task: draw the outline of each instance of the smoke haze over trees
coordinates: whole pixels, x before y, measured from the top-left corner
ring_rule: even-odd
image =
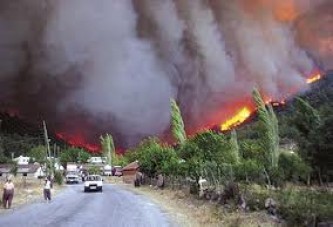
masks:
[[[33,120],[46,119],[52,129],[65,135],[73,135],[96,140],[103,132],[111,132],[117,144],[129,147],[148,135],[160,135],[170,128],[170,98],[174,98],[180,106],[188,131],[194,131],[202,127],[220,123],[232,114],[241,105],[250,101],[252,88],[256,85],[265,95],[278,100],[284,98],[292,91],[306,87],[305,79],[316,69],[328,70],[333,68],[332,12],[333,4],[330,0],[311,1],[307,0],[137,0],[33,0],[2,0],[0,4],[0,108],[4,111],[17,112],[22,116]]]

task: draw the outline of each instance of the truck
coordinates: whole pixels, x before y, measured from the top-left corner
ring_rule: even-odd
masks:
[[[74,183],[78,184],[80,181],[80,173],[79,173],[77,165],[74,163],[68,163],[66,169],[66,182],[67,184]]]

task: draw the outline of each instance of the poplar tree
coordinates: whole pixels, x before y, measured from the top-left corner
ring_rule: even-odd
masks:
[[[172,133],[175,139],[181,144],[183,144],[185,141],[187,137],[186,138],[186,133],[184,127],[184,123],[182,117],[181,112],[175,100],[173,99],[170,100],[171,106],[171,119]]]
[[[271,104],[266,105],[259,91],[255,88],[252,93],[253,99],[257,107],[258,114],[259,120],[263,126],[264,130],[262,139],[262,143],[263,147],[268,154],[270,161],[271,167],[278,167],[279,145],[279,140],[278,121]]]
[[[106,156],[107,157],[107,161],[108,165],[112,166],[112,154],[115,153],[115,148],[113,138],[110,134],[106,134],[103,138],[103,136],[100,137],[103,153],[105,157]]]
[[[237,134],[236,130],[232,130],[231,133],[231,140],[230,138],[231,150],[233,154],[234,154],[236,163],[239,163],[239,147],[237,138]]]

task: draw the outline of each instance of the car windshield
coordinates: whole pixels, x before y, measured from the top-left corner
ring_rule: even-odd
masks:
[[[87,180],[90,181],[101,181],[101,177],[99,176],[88,176]]]

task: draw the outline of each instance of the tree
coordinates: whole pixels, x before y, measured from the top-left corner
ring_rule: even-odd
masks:
[[[267,153],[270,165],[269,167],[274,168],[278,168],[279,145],[279,140],[278,121],[273,109],[270,104],[266,107],[265,103],[260,94],[258,89],[254,89],[252,95],[254,100],[257,107],[258,115],[260,123],[263,125],[263,129],[261,143],[263,147]]]
[[[33,161],[40,163],[45,163],[47,154],[46,147],[42,145],[38,145],[40,146],[33,147],[28,153],[29,154],[27,155],[33,159]]]
[[[173,99],[170,100],[171,106],[171,120],[172,132],[174,137],[178,143],[182,144],[185,142],[186,138],[186,133],[184,127],[184,123],[181,114],[181,112],[175,100]]]
[[[103,137],[102,135],[100,138],[103,151],[104,155],[107,157],[107,161],[108,165],[112,166],[112,158],[115,153],[115,147],[113,139],[111,135],[109,134],[107,134]]]
[[[236,161],[237,164],[239,161],[239,147],[237,138],[237,134],[236,130],[232,130],[231,135],[230,142],[231,146],[231,150],[234,154]]]
[[[165,145],[161,145],[159,140],[155,138],[150,138],[146,140],[139,144],[139,145],[135,150],[137,160],[139,161],[141,170],[149,176],[152,177],[156,175],[157,173],[161,173],[167,175],[171,175],[174,173],[178,160],[179,160],[176,153],[174,149]]]
[[[74,147],[67,149],[63,151],[60,155],[60,161],[65,167],[68,162],[87,162],[91,155],[87,152],[80,148],[72,148]]]
[[[318,111],[312,107],[309,103],[304,100],[300,98],[296,98],[295,106],[296,112],[292,120],[294,126],[297,130],[296,138],[299,148],[299,152],[302,158],[311,164],[314,154],[314,137],[316,133],[319,133],[319,128],[321,124],[321,119]]]
[[[236,163],[237,158],[232,151],[230,141],[226,136],[222,134],[218,134],[211,131],[206,131],[198,134],[194,137],[189,139],[179,148],[179,152],[180,156],[185,162],[183,163],[185,171],[186,176],[191,177],[198,184],[200,177],[205,175],[210,176],[211,179],[218,179],[223,171],[223,170],[232,171],[232,164]]]

